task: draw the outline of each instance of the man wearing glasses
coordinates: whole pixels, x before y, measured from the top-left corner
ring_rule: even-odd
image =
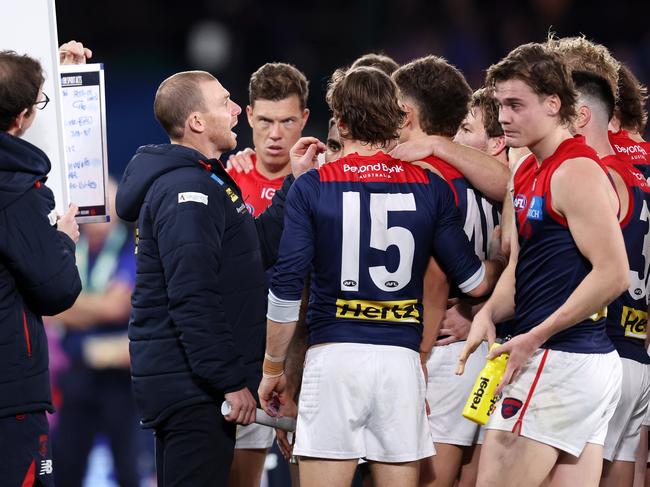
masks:
[[[59,313],[72,306],[81,290],[81,283],[75,263],[75,243],[80,235],[74,217],[78,208],[72,204],[63,217],[57,219],[53,194],[45,184],[51,165],[45,153],[20,137],[30,128],[39,109],[45,109],[50,98],[42,92],[43,72],[38,61],[11,51],[0,51],[0,439],[0,477],[2,485],[53,486],[53,467],[49,445],[49,430],[45,411],[53,412],[49,379],[47,340],[41,316]],[[69,44],[63,45],[76,52],[80,46]],[[81,56],[85,57],[82,45]]]

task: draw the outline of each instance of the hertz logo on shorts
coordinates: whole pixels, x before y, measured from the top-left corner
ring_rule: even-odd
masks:
[[[337,299],[336,304],[336,318],[382,321],[420,323],[420,316],[417,306],[417,300],[387,301],[377,301],[349,300]]]
[[[628,337],[640,339],[645,339],[647,331],[647,312],[624,306],[622,311],[621,320],[621,324],[625,329],[625,336]]]

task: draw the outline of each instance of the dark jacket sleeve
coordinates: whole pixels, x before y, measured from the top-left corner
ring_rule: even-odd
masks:
[[[265,269],[271,268],[277,260],[279,247],[284,225],[284,207],[288,191],[295,180],[292,174],[286,176],[282,186],[275,194],[269,207],[256,219],[256,223],[263,263]]]
[[[222,243],[225,226],[224,196],[217,191],[201,182],[178,183],[163,194],[153,214],[153,230],[158,246],[167,288],[169,314],[179,333],[180,340],[192,371],[198,378],[215,389],[227,393],[242,389],[245,385],[245,376],[240,355],[234,345],[232,326],[226,319],[221,296],[218,290]]]
[[[25,303],[33,313],[40,315],[53,315],[64,311],[72,306],[81,291],[81,283],[75,261],[75,244],[68,236],[51,225],[47,216],[54,207],[53,194],[43,185],[40,189],[31,189],[12,205],[5,209],[0,218],[0,232],[3,236],[2,252],[9,271],[15,280],[19,291]]]

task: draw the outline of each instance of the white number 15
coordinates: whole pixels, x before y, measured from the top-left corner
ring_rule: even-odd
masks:
[[[388,213],[395,211],[416,211],[416,206],[414,197],[412,193],[404,193],[378,194],[372,193],[370,197],[370,238],[369,247],[384,251],[394,244],[399,250],[399,263],[395,272],[389,272],[385,266],[373,266],[368,269],[371,279],[379,289],[390,292],[402,289],[410,282],[415,248],[415,241],[413,235],[408,229],[398,226],[388,227]],[[341,291],[359,291],[359,259],[361,250],[360,233],[361,209],[359,192],[343,192],[341,284]]]

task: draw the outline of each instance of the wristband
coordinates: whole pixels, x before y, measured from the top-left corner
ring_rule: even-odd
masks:
[[[263,378],[276,378],[282,376],[284,373],[284,365],[285,357],[275,357],[265,353],[263,365]]]

